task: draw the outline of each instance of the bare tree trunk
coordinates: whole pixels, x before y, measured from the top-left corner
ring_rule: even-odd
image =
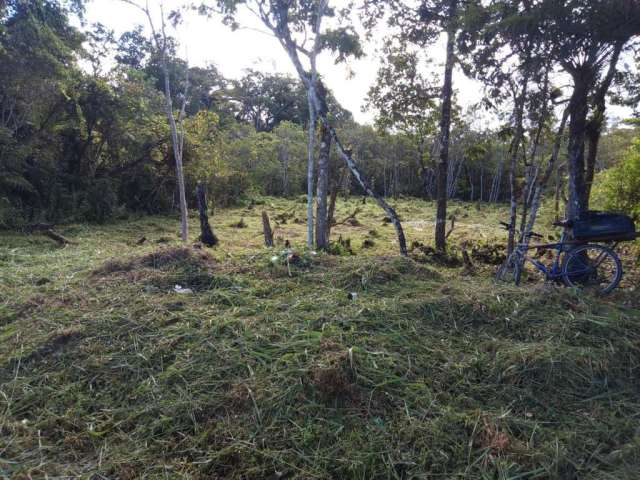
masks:
[[[505,154],[504,147],[500,146],[498,153],[498,161],[495,172],[492,178],[492,183],[488,201],[491,203],[495,203],[498,202],[500,195],[502,183],[502,177],[504,169],[505,158]]]
[[[283,177],[282,180],[282,186],[283,196],[287,197],[289,194],[289,146],[287,141],[281,147],[280,151],[283,171],[282,172]]]
[[[163,60],[163,74],[165,78],[164,82],[165,86],[165,104],[166,112],[170,127],[174,154],[176,165],[176,171],[179,195],[179,205],[181,217],[181,238],[183,242],[188,242],[188,214],[183,170],[182,145],[183,140],[179,138],[176,122],[173,113],[172,101],[171,96],[169,80],[169,73],[165,60]]]
[[[394,148],[394,154],[393,163],[394,167],[393,178],[393,198],[397,201],[399,194],[399,179],[400,167],[397,152]]]
[[[313,249],[314,241],[314,225],[313,208],[314,186],[315,138],[316,132],[316,111],[312,96],[312,92],[310,90],[308,93],[309,116],[308,147],[307,184],[307,246]]]
[[[516,128],[510,149],[510,171],[509,175],[510,195],[510,226],[507,249],[507,257],[513,252],[515,244],[515,236],[517,217],[517,211],[516,182],[518,153],[520,148],[524,132],[523,122],[524,108],[528,89],[529,75],[528,67],[524,67],[527,68],[524,75],[521,93],[515,100],[515,111],[514,119]]]
[[[132,0],[121,0],[141,10],[146,15],[152,34],[152,40],[160,54],[161,66],[164,79],[165,112],[169,123],[176,168],[179,198],[179,205],[181,216],[181,237],[183,242],[188,241],[188,214],[184,181],[183,164],[184,132],[183,127],[189,82],[187,65],[185,89],[181,108],[177,123],[174,115],[169,72],[167,60],[168,39],[166,33],[165,17],[162,5],[160,5],[161,23],[161,30],[157,33],[153,21],[148,2],[143,7]]]
[[[400,220],[396,212],[391,206],[387,204],[385,200],[372,189],[351,155],[351,153],[344,149],[334,128],[329,123],[326,117],[321,117],[324,124],[330,131],[339,153],[347,165],[349,169],[363,189],[369,196],[373,197],[378,204],[385,212],[390,219],[396,230],[398,241],[399,249],[402,256],[407,256],[408,252],[406,244],[406,240]]]
[[[436,249],[440,251],[446,251],[446,231],[445,233],[447,210],[447,183],[449,152],[452,96],[453,90],[454,47],[456,34],[456,24],[455,20],[457,7],[457,0],[450,0],[449,5],[447,33],[447,45],[443,87],[442,92],[442,111],[440,123],[439,154],[437,173],[437,189],[436,193],[437,203],[437,208],[435,232],[435,239]]]
[[[329,164],[331,148],[331,134],[326,126],[322,125],[320,134],[321,138],[320,149],[318,157],[317,203],[316,214],[316,247],[323,250],[329,247],[329,227],[330,219],[328,215],[327,204],[327,200],[329,184]]]
[[[536,184],[532,198],[529,216],[526,226],[523,231],[521,240],[527,247],[530,239],[529,233],[532,232],[534,226],[537,219],[537,213],[541,202],[542,194],[548,183],[555,168],[559,154],[566,125],[569,114],[569,110],[565,109],[554,143],[552,154],[542,177]]]

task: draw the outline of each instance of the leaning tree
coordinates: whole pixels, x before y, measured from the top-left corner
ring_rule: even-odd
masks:
[[[362,55],[359,38],[352,26],[325,27],[326,20],[338,16],[345,21],[348,17],[350,8],[344,8],[338,11],[330,5],[328,0],[217,0],[213,5],[205,3],[201,10],[210,13],[212,6],[220,9],[229,23],[237,26],[236,20],[238,8],[244,6],[254,13],[276,38],[288,56],[307,91],[309,100],[311,118],[310,131],[316,118],[321,124],[321,136],[320,155],[318,168],[317,209],[316,221],[323,224],[318,226],[315,232],[328,232],[329,221],[327,207],[329,148],[329,139],[334,143],[340,156],[344,161],[354,177],[368,195],[372,196],[390,219],[396,230],[401,255],[407,255],[407,249],[405,235],[397,213],[372,187],[365,177],[349,149],[343,145],[331,119],[327,101],[327,90],[321,80],[317,67],[317,57],[323,51],[332,51],[336,56],[336,61],[343,61],[350,57]],[[329,240],[325,237],[316,242],[319,248],[324,248]]]

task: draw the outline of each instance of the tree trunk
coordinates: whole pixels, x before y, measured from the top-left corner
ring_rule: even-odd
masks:
[[[176,166],[176,173],[178,186],[179,200],[179,205],[181,217],[181,238],[183,242],[188,242],[188,214],[184,180],[182,150],[183,141],[180,137],[173,112],[173,104],[171,94],[168,68],[166,64],[166,60],[163,53],[162,62],[162,67],[164,79],[165,101],[165,110],[168,120],[170,128],[174,155]]]
[[[283,196],[288,197],[289,195],[289,147],[287,142],[281,148],[281,154],[283,173],[282,171],[283,176],[282,183]]]
[[[321,136],[319,153],[318,158],[317,200],[316,213],[316,245],[318,249],[325,250],[329,245],[329,225],[330,219],[328,215],[327,204],[327,200],[329,184],[329,164],[331,148],[331,134],[325,125],[322,125],[320,134]]]
[[[588,95],[591,75],[589,72],[578,71],[573,72],[574,88],[569,104],[569,112],[570,116],[568,150],[568,171],[569,175],[568,186],[569,195],[568,208],[568,216],[572,219],[579,217],[588,210],[588,200],[586,196],[585,173],[585,135],[587,123],[588,105]]]
[[[200,183],[196,189],[197,200],[199,213],[201,235],[200,236],[200,240],[205,246],[212,247],[218,244],[218,239],[215,235],[209,223],[207,212],[207,207],[206,194],[204,185]]]
[[[328,119],[328,108],[316,91],[322,84],[318,82],[315,70],[315,59],[320,43],[320,39],[317,35],[311,58],[312,69],[310,73],[304,68],[298,54],[299,49],[293,40],[286,24],[279,21],[276,27],[263,15],[263,21],[273,32],[278,38],[285,49],[299,76],[307,89],[310,106],[310,110],[315,111],[318,117],[329,131],[339,153],[351,172],[367,194],[373,197],[391,220],[396,230],[401,255],[407,256],[406,239],[400,222],[395,210],[386,203],[380,196],[375,193],[366,180],[356,163],[353,159],[350,152],[344,149],[335,130],[331,125]],[[320,32],[320,23],[327,4],[327,0],[321,0],[317,12],[315,32]],[[282,2],[282,9],[286,10],[287,4]],[[286,15],[280,18],[285,19]],[[310,234],[313,235],[313,229]]]
[[[605,126],[606,94],[610,87],[616,72],[617,65],[622,48],[622,43],[617,43],[609,63],[609,67],[607,73],[600,84],[594,95],[593,99],[594,111],[587,127],[586,137],[588,145],[588,152],[586,160],[585,183],[585,197],[587,205],[589,200],[594,177],[599,143],[604,125]]]
[[[314,226],[313,207],[314,185],[314,158],[316,127],[317,122],[316,115],[316,110],[313,99],[311,90],[309,90],[308,95],[309,114],[308,147],[307,184],[307,246],[313,249],[314,241]]]
[[[327,238],[330,242],[331,227],[332,229],[335,213],[336,204],[339,190],[344,181],[344,177],[346,177],[344,168],[338,179],[335,179],[331,188],[330,198],[329,203],[327,217],[327,227],[328,229]]]
[[[529,73],[528,66],[524,74],[521,94],[516,98],[514,119],[516,128],[510,148],[510,170],[509,174],[510,196],[510,219],[509,223],[510,227],[508,239],[507,252],[507,257],[513,252],[515,244],[515,237],[517,217],[516,177],[517,173],[517,163],[518,155],[524,132],[523,121],[524,109],[528,89]]]
[[[407,256],[408,252],[406,244],[406,240],[400,220],[396,212],[391,206],[387,204],[385,200],[372,189],[366,179],[349,152],[344,149],[335,130],[329,123],[326,117],[322,117],[322,121],[328,128],[335,143],[339,153],[349,168],[351,172],[363,189],[369,196],[373,197],[378,204],[385,212],[395,227],[398,240],[399,249],[402,256]]]
[[[532,197],[529,216],[525,227],[523,230],[521,240],[527,247],[530,239],[529,234],[533,229],[537,218],[537,213],[541,202],[542,194],[547,185],[556,166],[567,121],[569,113],[567,108],[564,112],[555,140],[551,157],[542,177],[536,184]]]
[[[435,232],[435,238],[436,250],[445,251],[446,247],[446,234],[445,230],[447,209],[447,181],[450,135],[451,111],[453,88],[454,46],[456,35],[456,19],[457,0],[450,0],[447,33],[447,45],[443,87],[442,92],[442,110],[440,124],[439,151],[439,158],[437,170],[437,187],[436,191],[437,205],[437,210]]]

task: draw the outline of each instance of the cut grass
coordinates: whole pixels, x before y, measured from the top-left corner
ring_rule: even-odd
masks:
[[[85,478],[478,478],[633,479],[640,468],[640,381],[640,312],[635,290],[625,289],[606,299],[589,298],[552,285],[530,284],[520,288],[492,283],[493,266],[478,264],[475,275],[462,275],[463,269],[395,257],[394,228],[381,225],[379,210],[358,200],[339,203],[337,218],[343,218],[359,207],[358,224],[336,226],[333,235],[352,239],[356,256],[338,257],[299,251],[302,261],[288,266],[270,261],[275,252],[262,247],[260,209],[232,209],[213,216],[221,247],[204,251],[180,247],[176,219],[143,218],[101,227],[71,226],[60,231],[80,244],[63,248],[38,237],[3,234],[0,255],[0,471],[6,478],[76,477]],[[502,231],[490,228],[504,213],[499,209],[462,204],[451,241],[503,239]],[[429,243],[434,208],[424,202],[403,200],[396,206],[407,224],[408,239]],[[285,211],[303,218],[305,205],[269,198],[263,206],[273,218]],[[305,226],[291,221],[276,227],[276,237],[303,245]],[[374,228],[377,232],[374,246],[358,248]],[[194,289],[190,296],[173,292],[174,284]],[[242,217],[248,227],[240,230],[228,225]],[[134,245],[142,233],[150,240],[143,246]]]

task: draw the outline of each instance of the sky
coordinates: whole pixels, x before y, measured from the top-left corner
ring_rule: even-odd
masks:
[[[295,71],[289,59],[276,39],[268,33],[257,17],[247,10],[242,10],[238,18],[242,28],[233,32],[217,18],[206,18],[191,12],[185,14],[183,23],[174,30],[167,32],[179,40],[179,55],[188,58],[189,63],[194,66],[215,65],[226,78],[240,78],[247,69],[288,74],[295,77]],[[320,54],[317,68],[341,105],[352,112],[357,122],[371,124],[374,120],[374,111],[362,112],[368,90],[375,80],[380,61],[378,52],[381,40],[387,32],[381,26],[372,40],[364,43],[365,57],[345,64],[336,65],[329,53]],[[88,25],[98,22],[115,31],[116,35],[132,29],[137,25],[147,26],[146,16],[138,9],[119,0],[93,0],[88,3],[84,20]],[[465,108],[480,102],[483,93],[481,84],[465,77],[460,71],[455,71],[454,80],[458,102]],[[434,60],[430,67],[439,72],[443,69],[444,45],[436,44],[425,54]],[[622,118],[630,115],[631,110],[618,107],[609,107],[610,116]],[[165,12],[185,4],[187,0],[163,0]],[[495,123],[488,114],[482,114],[476,110],[475,121],[481,123]],[[159,12],[160,0],[149,0],[152,11]],[[359,32],[364,33],[359,21],[354,17],[354,25]],[[334,0],[332,4],[338,6],[346,0]]]
[[[207,19],[194,13],[185,14],[184,22],[169,33],[177,38],[180,44],[179,55],[188,58],[190,65],[197,66],[216,65],[226,78],[240,78],[248,68],[265,72],[282,73],[296,76],[295,70],[281,46],[253,14],[245,10],[240,15],[241,30],[232,31],[216,18]],[[373,123],[375,113],[362,111],[368,90],[375,80],[380,61],[377,51],[385,29],[381,29],[375,36],[375,40],[364,43],[365,57],[358,60],[351,60],[346,64],[335,64],[329,53],[322,53],[318,60],[318,69],[341,105],[352,112],[356,121],[363,123]],[[119,0],[92,0],[87,6],[85,20],[88,25],[99,22],[114,30],[117,35],[132,29],[137,23],[146,27],[147,22],[143,13]],[[455,80],[458,84],[459,101],[464,105],[478,102],[481,97],[480,85],[466,78],[458,71]],[[434,64],[435,68],[441,68],[443,48],[436,46],[430,54],[438,60]],[[186,0],[164,0],[165,12],[182,4]],[[158,0],[150,0],[151,8],[159,6]],[[356,18],[356,28],[362,33],[362,27]]]

